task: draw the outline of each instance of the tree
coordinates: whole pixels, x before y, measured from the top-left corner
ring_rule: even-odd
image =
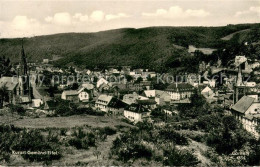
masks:
[[[71,87],[72,90],[77,90],[79,88],[79,84],[77,83],[73,83]]]
[[[204,97],[196,90],[195,89],[193,94],[192,94],[190,99],[191,103],[189,104],[179,104],[177,108],[180,112],[180,115],[183,117],[188,117],[195,118],[199,116],[204,115],[208,113],[209,105],[206,101]]]
[[[125,75],[127,82],[131,82],[133,79],[134,78],[130,75]]]
[[[258,119],[257,122],[258,120],[258,125],[255,127],[256,131],[256,132],[260,134],[260,121]]]
[[[11,74],[11,69],[12,67],[10,63],[10,59],[9,58],[7,59],[3,56],[4,57],[0,57],[0,79],[2,75],[3,76],[10,76]]]
[[[9,100],[9,98],[8,91],[6,85],[5,85],[1,87],[0,90],[0,108],[4,107],[3,106],[3,103],[6,102],[10,101]]]
[[[142,77],[138,77],[136,81],[136,83],[139,83],[143,81],[143,78]]]
[[[50,86],[48,90],[48,92],[50,96],[50,97],[54,97],[54,95],[58,90],[58,89],[57,85],[53,85],[55,86]]]
[[[251,140],[250,143],[249,155],[247,156],[246,157],[246,162],[244,162],[248,165],[253,166],[259,166],[260,164],[260,158],[259,160],[260,154],[260,141],[258,138],[257,142],[254,138],[254,140]]]
[[[206,99],[199,93],[197,89],[195,89],[193,94],[192,94],[190,99],[191,101],[192,107],[198,108],[203,106],[206,102]]]
[[[228,155],[232,153],[232,152],[236,150],[240,150],[252,137],[248,132],[241,128],[241,125],[236,121],[234,117],[230,116],[224,116],[219,124],[219,126],[217,126],[212,130],[210,132],[207,136],[206,140],[208,145],[214,147],[217,153],[222,154]]]
[[[199,163],[198,159],[192,154],[190,152],[186,151],[180,151],[175,148],[170,149],[172,150],[164,150],[164,154],[165,160],[163,162],[164,165],[167,166],[194,166]]]

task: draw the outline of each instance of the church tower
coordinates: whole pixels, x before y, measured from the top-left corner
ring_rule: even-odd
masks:
[[[244,65],[247,61],[246,57],[244,56],[236,56],[235,62],[235,66],[236,65],[238,69],[238,73],[234,87],[234,96],[233,98],[234,104],[238,101],[239,101],[240,98],[246,94],[247,90],[246,91],[246,86],[243,82],[242,73],[242,65]]]
[[[18,92],[17,94],[24,97],[28,97],[28,101],[31,101],[32,97],[32,90],[30,82],[29,74],[28,71],[27,60],[24,49],[23,42],[22,40],[22,46],[20,54],[20,61],[18,69],[18,75],[19,87]]]
[[[26,60],[26,56],[24,50],[23,44],[22,42],[21,56],[21,60],[20,63],[21,61],[20,66],[20,75],[22,75],[27,76],[28,72],[27,61]]]

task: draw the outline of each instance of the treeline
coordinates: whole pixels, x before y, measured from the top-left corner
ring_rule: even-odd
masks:
[[[225,48],[229,42],[221,40],[221,38],[235,32],[246,29],[257,30],[259,29],[259,24],[246,24],[242,25],[231,25],[220,27],[155,27],[136,29],[121,29],[95,33],[73,33],[50,35],[24,39],[24,47],[28,60],[41,62],[43,58],[47,58],[52,59],[53,56],[58,56],[62,58],[54,63],[58,66],[71,65],[76,65],[85,68],[89,68],[93,69],[97,67],[102,69],[110,65],[129,65],[133,67],[151,68],[158,71],[167,64],[170,57],[179,58],[189,55],[187,51],[188,45],[194,45],[198,47]],[[0,39],[0,54],[7,57],[12,61],[18,62],[16,58],[19,55],[21,47],[21,39]],[[257,36],[254,36],[250,33],[244,35],[250,40],[254,41],[258,40]],[[186,67],[184,63],[183,67]]]

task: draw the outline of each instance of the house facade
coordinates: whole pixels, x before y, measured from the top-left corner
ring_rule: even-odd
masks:
[[[153,98],[155,100],[156,104],[162,106],[170,103],[171,99],[171,96],[166,92],[159,90],[145,90],[144,92],[145,96],[149,98]]]
[[[150,113],[149,110],[148,110],[142,106],[137,104],[133,104],[125,108],[124,113],[124,117],[125,117],[131,121],[136,123],[144,120],[145,119],[149,118]]]
[[[64,90],[61,96],[61,99],[66,100],[68,100],[74,102],[79,102],[78,93],[78,91],[76,90],[66,90],[65,92]]]
[[[174,83],[170,85],[169,85],[166,90],[166,92],[170,95],[172,100],[180,100],[190,98],[194,91],[194,87],[191,85],[187,83]]]
[[[109,113],[116,115],[122,115],[124,110],[124,108],[126,105],[125,103],[118,99],[112,96],[107,95],[105,94],[101,94],[98,98],[95,103],[95,108],[99,110],[104,112]]]
[[[260,115],[260,103],[255,101],[255,98],[247,96],[243,96],[233,107],[232,105],[231,111],[232,115],[234,115],[236,119],[240,121],[242,124],[244,129],[251,133],[257,137],[259,137],[259,133],[256,130],[256,126],[259,125]]]
[[[109,83],[106,79],[102,78],[100,78],[97,82],[96,87],[98,88],[103,84],[108,84]]]
[[[144,96],[142,96],[134,92],[131,94],[125,94],[123,97],[123,102],[124,102],[130,105],[131,104],[136,103],[137,100],[146,100],[150,99]]]
[[[90,102],[88,101],[92,98],[93,94],[94,85],[90,84],[83,84],[77,89],[79,90],[67,90],[63,91],[62,96],[61,94],[61,99],[66,100],[68,100],[74,102]]]

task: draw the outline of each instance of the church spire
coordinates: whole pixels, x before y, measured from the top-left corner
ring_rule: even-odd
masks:
[[[23,43],[23,39],[22,41],[21,56],[21,75],[27,75],[28,68],[27,67],[26,56],[24,50]]]

